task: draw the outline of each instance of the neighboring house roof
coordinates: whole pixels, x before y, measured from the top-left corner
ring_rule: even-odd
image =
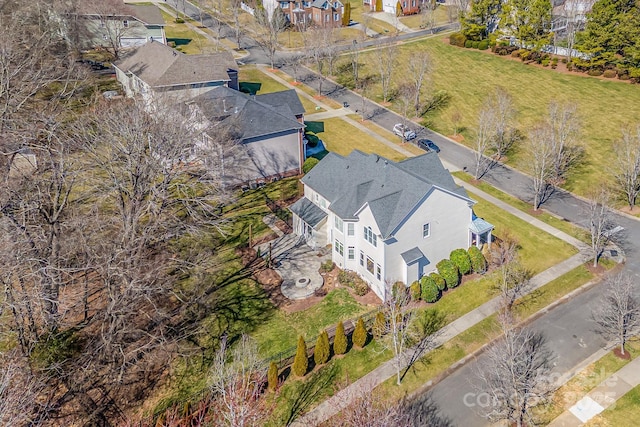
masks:
[[[240,127],[239,131],[243,140],[304,128],[287,105],[274,106],[258,101],[257,98],[229,88],[222,85],[194,98],[191,103],[195,105],[209,122],[216,123],[226,120],[233,120]]]
[[[203,55],[187,55],[157,41],[152,41],[133,50],[121,60],[113,64],[119,69],[125,72],[133,74],[152,87],[166,87],[231,80],[228,74],[230,70],[237,70],[237,64],[229,52],[221,52]]]
[[[455,194],[472,202],[463,188],[456,185],[450,173],[445,169],[436,153],[432,152],[396,163],[375,154],[366,154],[355,149],[349,156],[344,157],[331,152],[303,178],[302,182],[317,192],[330,202],[329,209],[342,219],[357,219],[357,213],[368,204],[384,239],[388,238],[417,205],[422,201],[433,188],[437,187]]]
[[[326,4],[327,5],[332,7],[336,0],[331,1],[325,0],[314,0],[311,5],[311,7],[324,9]],[[338,7],[343,5],[342,4],[342,3],[338,1]]]
[[[138,20],[146,25],[151,25],[164,26],[165,22],[160,10],[157,5],[148,5],[126,4],[121,0],[79,0],[77,3],[77,13],[81,15],[110,16],[129,16]]]
[[[301,198],[288,208],[295,214],[302,219],[305,223],[314,228],[323,220],[329,215],[309,200],[306,198]]]
[[[260,102],[276,107],[287,105],[293,114],[297,116],[305,114],[305,109],[300,100],[295,90],[293,89],[265,94],[256,95],[255,99]]]

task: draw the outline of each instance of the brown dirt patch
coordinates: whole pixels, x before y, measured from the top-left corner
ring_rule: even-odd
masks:
[[[592,262],[588,262],[584,264],[586,269],[594,275],[596,276],[600,276],[604,274],[606,270],[602,265],[597,265],[599,266],[594,267]]]
[[[529,208],[527,213],[532,216],[536,217],[542,214],[543,212],[543,210],[539,208],[538,210],[534,210],[532,207],[530,210]]]
[[[619,346],[615,346],[617,347],[613,350],[614,355],[619,358],[624,360],[628,360],[632,357],[631,356],[628,350],[624,352],[626,353],[622,354]]]
[[[255,249],[247,247],[236,249],[236,253],[241,260],[243,267],[247,267],[249,265],[257,259],[257,253]]]
[[[303,300],[292,301],[288,300],[289,302],[279,308],[284,312],[288,314],[297,312],[305,310],[319,303],[325,297],[315,296],[310,297]]]
[[[297,86],[301,84],[301,83],[297,81],[293,81],[289,83],[292,84],[290,85]]]
[[[634,208],[629,208],[629,206],[623,206],[625,207],[621,207],[619,210],[625,213],[632,215],[640,215],[640,207],[636,206],[632,207]]]

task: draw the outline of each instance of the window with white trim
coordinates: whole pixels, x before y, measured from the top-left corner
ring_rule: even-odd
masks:
[[[330,17],[327,13],[327,15],[325,15],[325,22],[329,22]]]
[[[360,261],[360,265],[363,266],[364,266],[364,255],[363,251],[360,251],[359,257]]]
[[[335,13],[334,16],[334,21],[339,21],[339,14]]]
[[[368,256],[367,255],[366,263],[366,267],[367,271],[373,275],[374,273],[374,261]]]
[[[426,238],[430,236],[430,223],[425,223],[427,224],[423,224],[422,235],[423,233],[423,238]]]
[[[376,276],[377,280],[381,280],[381,266],[378,264],[376,264]]]
[[[123,26],[124,28],[128,28],[129,26],[129,21],[127,20],[123,20]]]
[[[353,246],[349,246],[351,247],[348,247],[348,259],[350,260],[354,260],[355,258],[355,248]]]
[[[347,235],[350,236],[354,236],[355,234],[355,230],[354,223],[347,223]]]
[[[338,230],[342,233],[343,233],[343,223],[342,219],[337,216],[334,216],[334,228]]]
[[[369,243],[375,247],[377,247],[377,237],[370,227],[364,227],[364,234],[365,238]]]
[[[343,245],[340,241],[336,240],[335,241],[335,250],[339,255],[343,256]]]

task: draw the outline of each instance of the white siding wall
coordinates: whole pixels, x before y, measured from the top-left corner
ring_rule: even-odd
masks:
[[[385,278],[390,276],[385,276],[384,247],[384,242],[380,236],[380,232],[369,208],[367,206],[359,215],[359,220],[356,224],[356,236],[355,240],[356,252],[356,270],[360,275],[370,286],[373,291],[382,299],[384,299]],[[371,226],[372,230],[377,236],[377,247],[375,247],[365,240],[364,231],[365,226]],[[366,269],[366,259],[368,255],[374,262],[374,273],[372,274]],[[378,263],[381,267],[381,279],[377,280],[375,268]],[[360,251],[364,251],[365,259],[364,266],[360,266]]]
[[[389,278],[402,277],[401,271],[404,267],[404,263],[400,254],[414,247],[419,247],[430,263],[425,267],[425,271],[419,271],[417,276],[436,270],[436,265],[441,259],[448,258],[451,251],[458,248],[469,248],[469,233],[468,226],[471,220],[471,210],[467,201],[451,194],[438,189],[434,189],[407,220],[397,230],[393,242],[386,245],[385,267]],[[425,239],[422,235],[422,228],[425,223],[430,223],[430,236]],[[418,277],[407,277],[408,285]]]

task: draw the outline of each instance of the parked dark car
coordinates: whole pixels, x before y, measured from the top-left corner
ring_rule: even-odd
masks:
[[[440,148],[432,141],[428,139],[421,139],[417,141],[417,146],[422,149],[428,152],[429,151],[434,151],[438,154],[440,152]]]

